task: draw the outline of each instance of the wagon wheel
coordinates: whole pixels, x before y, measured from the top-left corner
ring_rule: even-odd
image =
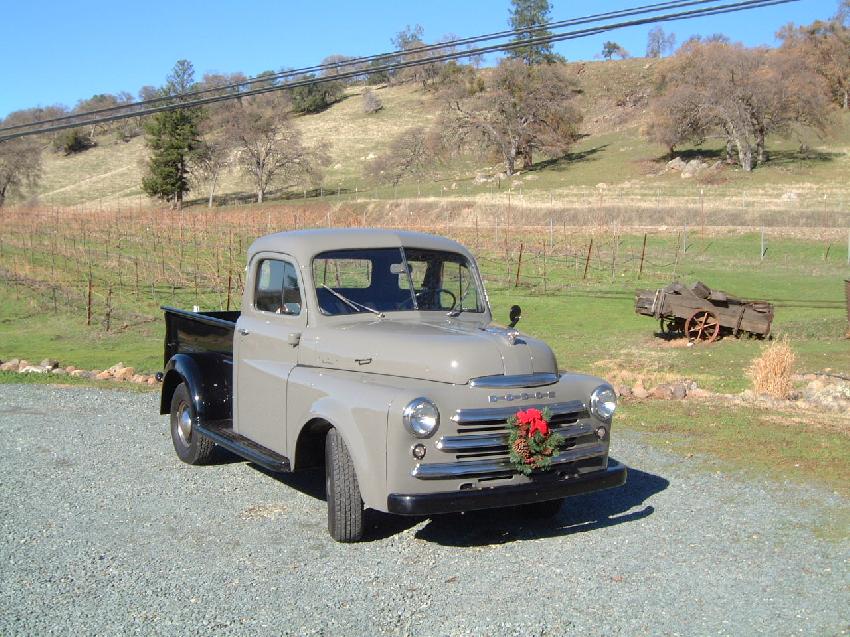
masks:
[[[688,318],[685,324],[685,335],[692,341],[703,341],[709,343],[715,341],[719,335],[720,331],[720,326],[716,315],[707,310],[697,310]]]

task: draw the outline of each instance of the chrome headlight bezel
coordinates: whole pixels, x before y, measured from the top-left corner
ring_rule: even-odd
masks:
[[[610,423],[617,407],[617,396],[615,390],[608,384],[598,386],[590,395],[590,410],[593,416],[606,423]]]
[[[415,437],[422,439],[431,437],[435,434],[439,427],[440,416],[439,411],[434,402],[424,397],[418,397],[407,404],[403,411],[402,417],[403,423],[408,432]]]

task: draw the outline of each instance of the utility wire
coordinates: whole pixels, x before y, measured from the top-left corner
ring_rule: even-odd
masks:
[[[516,30],[508,30],[415,47],[401,51],[371,55],[295,69],[291,69],[255,77],[238,82],[186,92],[178,96],[172,95],[163,96],[126,104],[105,107],[81,113],[75,113],[31,123],[0,127],[0,132],[32,127],[38,124],[51,124],[93,115],[109,113],[162,103],[188,99],[206,94],[239,89],[246,86],[289,78],[295,78],[312,73],[360,65],[377,61],[388,61],[396,58],[434,51],[443,51],[455,47],[545,30],[558,29],[611,19],[696,5],[716,3],[721,0],[675,0],[636,7],[632,8],[542,24]],[[367,73],[369,69],[357,69]]]
[[[700,17],[710,15],[718,15],[795,2],[800,0],[743,0],[726,4],[598,26],[557,34],[549,34],[531,38],[458,51],[452,51],[438,55],[414,60],[404,60],[346,72],[333,76],[312,78],[197,99],[184,99],[180,96],[167,98],[172,103],[157,107],[147,108],[105,117],[91,118],[92,112],[33,123],[27,126],[42,128],[0,135],[0,142],[21,137],[52,132],[94,124],[105,123],[133,117],[140,117],[166,111],[189,108],[238,98],[361,76],[365,73],[390,71],[465,58],[499,51],[503,51],[548,43],[588,37],[621,28]],[[74,122],[44,127],[46,123],[69,118],[79,119]],[[218,92],[239,87],[240,83],[229,86],[205,90],[205,92]],[[386,54],[392,57],[408,57],[413,50]],[[450,45],[445,44],[428,46],[444,49]],[[136,103],[121,108],[138,107],[144,103]],[[0,129],[0,133],[13,129]],[[691,0],[702,3],[707,0]],[[268,81],[267,77],[259,81]]]

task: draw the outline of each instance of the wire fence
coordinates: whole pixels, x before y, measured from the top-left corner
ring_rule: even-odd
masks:
[[[529,294],[552,294],[570,290],[610,298],[631,298],[630,289],[678,277],[686,266],[726,259],[717,252],[725,237],[698,226],[639,228],[601,222],[586,213],[584,224],[576,224],[570,210],[550,211],[508,209],[503,206],[475,210],[467,207],[429,208],[421,202],[396,203],[390,208],[285,205],[176,212],[151,208],[75,209],[12,209],[0,214],[0,275],[20,317],[72,313],[105,330],[121,330],[158,319],[160,304],[227,310],[241,306],[246,252],[253,239],[272,232],[305,228],[380,226],[442,234],[467,245],[476,255],[489,289],[514,289]],[[839,228],[820,229],[802,255],[774,243],[784,234],[772,228],[750,229],[751,233],[736,237],[729,263],[761,264],[780,269],[799,262],[839,270],[850,262],[850,234]],[[844,307],[838,299],[808,299],[808,307]]]

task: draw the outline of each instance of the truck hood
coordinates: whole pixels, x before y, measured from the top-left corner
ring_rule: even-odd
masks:
[[[466,385],[470,379],[483,376],[557,372],[556,359],[551,349],[543,341],[521,334],[515,339],[511,339],[506,328],[467,323],[459,320],[448,319],[441,322],[431,322],[382,319],[368,322],[362,320],[309,330],[303,335],[299,349],[299,363],[315,367],[356,371]]]

